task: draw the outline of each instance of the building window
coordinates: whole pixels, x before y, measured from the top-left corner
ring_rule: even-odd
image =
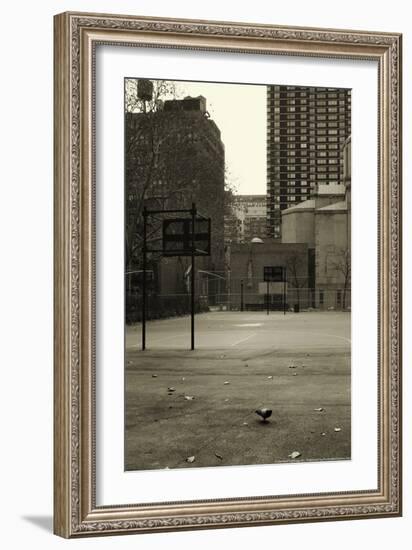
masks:
[[[336,299],[336,303],[338,308],[340,308],[342,304],[342,292],[341,290],[337,290]]]
[[[324,305],[324,292],[323,290],[319,290],[319,305],[322,306]]]

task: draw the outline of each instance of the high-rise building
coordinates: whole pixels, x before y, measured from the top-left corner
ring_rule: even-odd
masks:
[[[267,215],[268,235],[275,238],[281,238],[281,211],[309,198],[318,185],[343,185],[343,162],[342,149],[346,139],[351,135],[351,91],[346,89],[276,85],[267,86]]]

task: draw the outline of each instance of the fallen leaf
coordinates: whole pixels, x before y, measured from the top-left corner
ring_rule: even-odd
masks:
[[[181,377],[183,378],[180,380],[185,381],[185,377]]]
[[[289,365],[289,368],[293,369],[298,367],[296,366],[298,365]]]
[[[335,427],[334,430],[336,432],[340,432],[341,430],[341,428],[337,427]]]
[[[157,374],[152,374],[152,377],[155,378],[157,377]]]
[[[297,373],[292,373],[292,376],[297,376]]]
[[[168,387],[168,391],[170,392],[174,392],[175,390],[175,388],[173,387]]]
[[[248,426],[248,423],[247,422],[243,422],[242,426],[243,425],[244,426]]]
[[[273,379],[273,376],[269,376],[266,378],[270,379]]]
[[[194,397],[194,396],[185,395],[184,397],[186,401],[187,399],[188,401],[196,399]]]
[[[321,407],[317,408],[315,408],[314,411],[319,412],[321,412],[325,410]]]
[[[227,398],[223,401],[225,402],[229,402],[229,399]]]
[[[190,456],[186,458],[186,462],[191,463],[193,463],[195,460],[195,456]]]
[[[326,434],[327,433],[323,432],[322,431],[321,436],[325,436]]]
[[[231,383],[229,381],[225,381],[224,384],[225,385],[227,385]]]
[[[223,456],[216,452],[215,451],[215,455],[218,459],[222,460],[223,458]]]
[[[295,451],[288,455],[289,457],[290,458],[295,459],[301,456],[301,453],[297,451]]]

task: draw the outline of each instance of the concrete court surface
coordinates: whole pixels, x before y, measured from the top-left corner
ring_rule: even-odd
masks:
[[[351,454],[350,395],[350,313],[336,312],[267,313],[261,312],[215,312],[196,315],[196,351],[190,351],[190,316],[147,322],[147,350],[141,352],[141,325],[128,326],[126,330],[126,351],[125,470],[137,470],[275,463],[289,461],[311,461],[349,459]],[[260,407],[273,409],[272,415],[265,423],[253,412]],[[295,458],[288,456],[295,452],[301,453]]]

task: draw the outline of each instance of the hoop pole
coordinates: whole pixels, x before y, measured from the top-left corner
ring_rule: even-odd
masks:
[[[195,203],[192,203],[192,207],[191,211],[192,219],[191,244],[191,350],[195,350],[195,228],[196,212],[196,208]]]
[[[143,273],[142,296],[142,336],[141,334],[142,342],[142,351],[146,350],[146,251],[147,229],[147,210],[144,206],[143,213],[143,246],[142,250],[143,258]]]

